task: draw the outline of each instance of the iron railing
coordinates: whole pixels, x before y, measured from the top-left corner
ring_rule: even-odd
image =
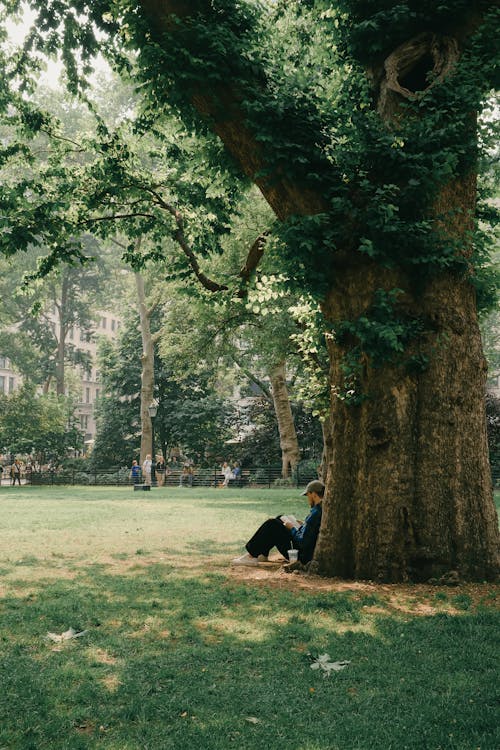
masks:
[[[139,477],[135,482],[130,475],[130,469],[122,468],[83,470],[75,469],[66,469],[39,471],[34,471],[23,474],[21,480],[23,484],[39,485],[119,486],[125,486],[143,483],[143,478]],[[239,477],[229,480],[229,486],[241,488],[248,487],[300,487],[317,478],[317,474],[311,470],[310,463],[306,466],[298,466],[286,480],[282,478],[281,467],[271,466],[263,466],[244,469]],[[222,485],[223,479],[219,466],[215,467],[195,469],[193,474],[187,476],[178,470],[173,470],[167,473],[164,478],[156,476],[156,485],[162,485],[168,487],[217,487]],[[6,476],[4,484],[9,481]]]
[[[84,470],[75,468],[67,469],[21,472],[21,484],[43,485],[118,486],[134,485],[129,468],[119,468]],[[311,467],[311,462],[300,464],[287,479],[282,479],[281,466],[260,466],[242,470],[241,477],[229,481],[229,487],[300,487],[317,478],[317,474]],[[216,487],[222,484],[223,478],[218,467],[195,469],[194,474],[186,477],[178,470],[170,471],[165,477],[163,485],[169,487],[188,486],[201,487]],[[492,477],[494,489],[500,491],[500,460],[492,461]],[[5,486],[11,484],[8,467],[1,476],[1,484]],[[142,483],[142,476],[137,482]]]

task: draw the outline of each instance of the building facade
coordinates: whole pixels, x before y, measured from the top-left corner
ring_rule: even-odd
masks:
[[[81,365],[68,365],[67,369],[73,373],[73,380],[76,378],[81,397],[77,400],[75,415],[79,422],[85,446],[86,452],[90,450],[95,439],[96,429],[95,409],[101,393],[99,373],[97,367],[97,351],[99,338],[103,336],[111,339],[115,338],[122,322],[120,317],[108,311],[102,311],[97,314],[95,329],[91,334],[76,327],[69,330],[67,337],[67,344],[71,345],[88,355],[89,366],[85,367]],[[9,394],[15,391],[22,384],[22,376],[17,372],[7,355],[0,354],[0,393]],[[57,317],[52,315],[52,324],[55,336],[59,336]]]

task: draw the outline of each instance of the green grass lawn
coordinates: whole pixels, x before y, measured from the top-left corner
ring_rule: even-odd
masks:
[[[233,570],[227,565],[259,522],[281,510],[303,516],[304,502],[298,490],[157,489],[147,494],[126,488],[2,488],[0,534],[0,750],[105,750],[405,750],[499,750],[500,740],[495,704],[497,680],[498,587],[486,584],[448,588],[347,583],[283,574],[277,565]],[[328,652],[332,661],[349,660],[348,667],[327,677],[311,668],[312,658]],[[62,633],[69,628],[87,631],[82,637],[59,644],[46,639],[47,632]]]

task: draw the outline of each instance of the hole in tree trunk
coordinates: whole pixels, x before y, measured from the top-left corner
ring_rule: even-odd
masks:
[[[404,88],[414,93],[425,90],[431,82],[431,78],[435,65],[434,58],[428,53],[419,59],[413,67],[399,78],[399,84]]]

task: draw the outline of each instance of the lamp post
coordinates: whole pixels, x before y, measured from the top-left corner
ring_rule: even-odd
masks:
[[[151,486],[156,486],[156,478],[155,471],[156,461],[154,439],[155,436],[154,431],[154,420],[157,414],[158,406],[156,402],[152,402],[148,407],[149,414],[151,419],[152,435],[152,454],[151,477]]]

